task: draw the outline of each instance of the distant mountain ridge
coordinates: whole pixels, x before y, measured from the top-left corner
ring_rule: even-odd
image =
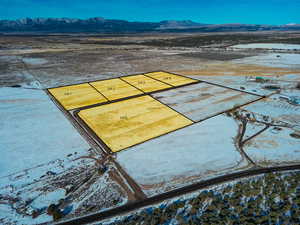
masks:
[[[131,22],[124,20],[107,19],[100,17],[96,17],[94,18],[85,19],[67,18],[33,18],[35,19],[28,18],[16,20],[0,20],[0,32],[41,32],[50,33],[87,32],[105,33],[148,32],[215,32],[238,31],[256,31],[279,30],[300,30],[300,24],[274,25],[239,24],[208,24],[198,23],[188,20],[179,21],[173,20],[169,20],[158,22]]]

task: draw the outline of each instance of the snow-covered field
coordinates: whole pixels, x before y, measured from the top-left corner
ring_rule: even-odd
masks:
[[[250,44],[242,44],[231,46],[233,48],[237,48],[246,49],[250,48],[251,49],[275,49],[292,50],[300,50],[300,45],[294,44],[290,44],[272,43],[252,43]]]
[[[206,179],[209,177],[239,169],[246,166],[247,164],[236,149],[234,139],[237,134],[238,130],[237,124],[232,118],[221,115],[160,137],[122,151],[117,154],[117,160],[125,169],[142,187],[146,193],[150,195],[178,187],[186,185],[190,182],[201,179]]]
[[[243,107],[245,110],[253,112],[262,115],[270,116],[272,118],[294,125],[300,125],[300,106],[298,106],[291,104],[285,100],[280,98],[281,95],[277,94],[273,95],[269,98],[263,99],[261,100]],[[284,95],[285,96],[295,96],[299,95],[299,92],[294,93],[289,91],[289,92],[286,91]]]
[[[77,216],[88,213],[92,205],[94,210],[102,210],[127,201],[118,185],[107,175],[101,176],[98,172],[93,160],[87,159],[78,159],[79,157],[93,155],[93,151],[88,144],[49,98],[43,90],[38,90],[18,88],[0,88],[0,144],[1,148],[0,167],[0,224],[34,224],[52,221],[52,216],[46,214],[47,207],[51,204],[57,204],[63,200],[62,211],[68,217]]]
[[[283,68],[300,68],[300,54],[296,54],[278,53],[269,53],[267,54],[262,54],[257,56],[247,57],[240,59],[232,60],[233,63],[242,64],[253,64],[265,66]]]
[[[221,87],[204,83],[196,84],[180,88],[157,93],[153,94],[152,96],[170,107],[183,114],[189,118],[194,121],[200,121],[208,117],[212,116],[230,109],[237,106],[242,105],[260,98],[260,97]]]
[[[269,166],[289,164],[295,162],[299,163],[300,159],[300,139],[294,138],[289,135],[295,132],[291,129],[287,128],[282,128],[282,130],[275,129],[271,127],[267,130],[258,136],[246,143],[244,147],[245,152],[247,153],[254,162],[260,165],[264,166],[268,165]]]
[[[65,117],[42,90],[36,90],[17,88],[0,88],[0,128],[0,144],[2,151],[0,161],[0,177],[4,176],[37,166],[44,163],[64,157],[71,153],[86,153],[90,147]]]
[[[263,84],[255,82],[251,82],[249,78],[250,76],[247,77],[247,74],[243,74],[246,76],[232,76],[228,75],[220,76],[188,76],[195,79],[206,81],[220,85],[222,85],[239,90],[243,90],[248,92],[251,93],[264,96],[264,95],[268,95],[274,92],[275,91],[264,89],[262,88]],[[255,77],[252,78],[255,79]]]
[[[93,151],[90,146],[53,103],[41,88],[40,84],[28,74],[30,82],[22,83],[22,88],[0,88],[0,144],[1,148],[0,169],[0,224],[33,224],[50,221],[52,217],[46,214],[47,206],[63,201],[62,211],[69,210],[65,218],[82,215],[95,210],[105,210],[127,202],[126,191],[111,174],[117,169],[108,164],[109,170],[103,175],[99,175],[99,167],[90,159],[78,159],[78,157],[92,155]],[[238,134],[238,123],[232,118],[222,114],[124,150],[116,154],[116,159],[124,169],[141,187],[147,196],[151,196],[199,181],[251,167],[237,150],[235,140]],[[300,130],[300,107],[279,98],[280,94],[274,94],[270,98],[242,107],[248,111],[268,116],[292,125],[297,125],[299,130],[286,128],[278,129],[271,127],[244,145],[244,150],[259,165],[273,165],[300,162],[300,139],[297,138]],[[206,118],[259,98],[257,96],[204,83],[201,83],[153,94],[154,97],[195,121],[200,121]],[[262,95],[269,95],[275,91],[263,89],[264,85],[275,84],[286,87],[281,90],[281,95],[300,97],[300,91],[291,88],[300,79],[298,74],[270,78],[278,81],[263,83],[251,81],[242,76],[201,76],[196,78]],[[298,66],[299,62],[288,57],[300,56],[296,54],[275,54],[271,57],[268,53],[270,58],[260,61],[251,57],[243,59],[252,61],[256,64],[274,61],[272,57],[289,67]],[[247,124],[244,140],[266,127],[260,123],[252,121]],[[23,58],[24,62],[31,65],[38,65],[47,63],[34,58]],[[40,213],[37,218],[33,219],[34,212]]]
[[[16,211],[23,207],[24,214],[30,214],[35,209],[42,207],[47,207],[50,203],[55,203],[64,196],[65,191],[61,189],[53,190],[46,190],[44,195],[40,185],[31,185],[47,175],[60,173],[75,165],[67,155],[87,155],[90,147],[67,120],[42,90],[37,90],[17,88],[0,88],[0,144],[1,148],[0,167],[0,195],[3,202],[5,198],[14,199],[18,199],[15,203],[5,204],[1,204],[0,213],[0,218],[4,224],[14,221],[18,224],[33,224],[53,220],[50,216],[44,214],[35,220],[30,216],[19,215]],[[24,207],[26,200],[34,200],[29,208]]]
[[[254,122],[250,122],[252,123],[247,123],[246,130],[245,129],[244,139],[248,138],[255,134],[264,128],[266,126],[263,124],[258,123]]]

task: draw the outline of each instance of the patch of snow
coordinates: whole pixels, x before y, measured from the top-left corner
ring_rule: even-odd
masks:
[[[285,96],[300,98],[300,89],[292,89],[288,90],[285,90],[281,91],[281,95],[287,95]]]
[[[296,44],[290,44],[272,43],[252,43],[250,44],[241,44],[232,46],[230,47],[236,48],[247,49],[251,48],[249,49],[280,49],[289,50],[293,50],[295,49],[300,50],[300,45]]]
[[[262,54],[257,56],[247,57],[240,59],[232,60],[233,63],[242,64],[255,64],[259,65],[272,67],[287,68],[300,68],[300,54],[290,54],[282,53],[278,54],[274,53],[269,53],[271,54]]]
[[[47,63],[48,61],[42,58],[22,58],[23,62],[27,64],[34,65],[42,65]]]
[[[25,88],[40,89],[42,89],[42,85],[36,80],[34,81],[33,81],[29,83],[22,84],[22,87]]]
[[[31,204],[32,207],[39,209],[44,207],[48,207],[51,204],[57,202],[61,199],[65,198],[65,190],[63,189],[58,189],[56,190],[51,192],[45,193],[40,194]]]
[[[266,126],[260,123],[251,122],[250,124],[250,122],[248,123],[247,124],[246,130],[244,136],[244,140],[249,137],[255,134],[261,130]]]

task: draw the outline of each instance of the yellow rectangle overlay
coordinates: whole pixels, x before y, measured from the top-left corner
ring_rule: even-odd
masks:
[[[82,110],[78,113],[79,116],[96,134],[113,152],[117,152],[133,145],[141,143],[150,139],[189,125],[193,123],[193,122],[171,109],[149,96],[142,96],[109,104]]]
[[[194,83],[199,81],[193,79],[182,76],[169,73],[165,72],[153,72],[144,74],[150,77],[161,81],[171,85],[174,86],[179,86],[187,84],[189,84]]]
[[[60,103],[66,110],[70,110],[82,107],[105,102],[107,101],[100,93],[96,91],[93,87],[86,83],[85,83],[83,84],[82,84],[67,86],[49,89],[48,90]]]
[[[171,88],[171,86],[169,85],[153,79],[143,75],[134,75],[136,76],[132,76],[122,77],[121,79],[129,83],[144,92],[150,92]]]
[[[137,95],[142,94],[144,93],[124,81],[118,78],[115,79],[112,79],[108,80],[93,82],[89,83],[93,86],[107,98],[111,101],[114,100]]]

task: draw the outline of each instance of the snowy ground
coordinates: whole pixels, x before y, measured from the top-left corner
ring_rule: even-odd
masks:
[[[294,130],[287,128],[282,128],[282,130],[275,129],[272,127],[267,130],[258,136],[246,143],[244,147],[245,152],[250,156],[252,160],[259,165],[264,166],[269,165],[267,166],[281,165],[295,163],[299,163],[300,159],[300,139],[291,137],[290,134],[294,134]]]
[[[82,156],[88,156],[94,153],[88,144],[42,90],[38,90],[18,88],[0,88],[0,144],[1,148],[0,167],[0,224],[33,224],[51,221],[53,217],[46,214],[47,207],[51,204],[57,204],[60,200],[64,201],[62,209],[68,216],[77,215],[91,211],[91,207],[95,210],[106,209],[126,200],[122,195],[120,189],[107,175],[102,177],[97,172],[94,161],[88,160],[75,160]],[[35,212],[37,217],[33,219]]]
[[[123,151],[117,154],[117,160],[126,170],[144,189],[147,194],[151,195],[188,184],[191,181],[202,179],[206,179],[209,177],[239,169],[247,165],[237,150],[234,143],[234,139],[237,134],[238,130],[236,122],[231,118],[221,115],[202,122],[149,141]]]
[[[258,65],[274,67],[283,68],[300,68],[300,54],[296,54],[278,53],[269,53],[267,54],[262,54],[257,56],[247,57],[241,59],[237,59],[232,61],[233,63],[242,64],[254,64]]]
[[[261,115],[265,115],[281,121],[286,122],[292,125],[296,125],[300,126],[300,106],[298,106],[291,104],[285,100],[280,98],[281,95],[286,96],[300,96],[300,91],[286,91],[282,93],[284,94],[277,94],[273,95],[269,98],[263,99],[247,106],[243,107],[245,110],[253,112]]]
[[[295,87],[300,78],[300,74],[288,74],[280,76],[268,76],[270,74],[266,74],[267,76],[259,76],[263,78],[268,81],[265,83],[255,82],[256,76],[247,76],[247,74],[243,74],[246,76],[234,76],[230,75],[218,76],[188,76],[197,80],[201,80],[225,86],[239,90],[247,91],[247,92],[263,96],[269,95],[276,92],[276,90],[271,90],[264,87],[267,85],[274,85],[279,86],[282,90],[282,92],[292,92],[296,93],[298,90],[294,91],[291,89]]]
[[[34,224],[49,221],[53,218],[45,213],[49,205],[63,201],[62,210],[67,211],[66,218],[83,215],[90,212],[112,208],[128,201],[123,186],[119,186],[111,171],[99,176],[97,165],[89,159],[74,160],[79,157],[95,154],[90,147],[66,118],[49,99],[37,81],[29,74],[25,74],[30,82],[22,82],[22,88],[0,88],[0,145],[3,149],[0,161],[0,224]],[[250,168],[248,164],[237,150],[235,140],[238,133],[238,123],[230,117],[220,115],[127,149],[117,154],[117,160],[128,173],[141,187],[147,196],[150,196],[223,174]],[[201,83],[154,94],[153,96],[196,121],[203,119],[247,102],[255,100],[259,97],[248,94],[207,84]],[[300,162],[300,143],[296,129],[283,128],[281,131],[272,127],[244,145],[244,150],[257,164],[265,166]],[[268,78],[276,80],[265,83],[259,83],[240,76],[201,76],[196,78],[262,95],[269,95],[275,91],[264,89],[265,85],[273,84],[282,86],[281,95],[300,96],[300,91],[292,88],[299,79],[299,75],[292,75]],[[295,106],[280,98],[279,94],[274,94],[267,100],[256,102],[243,108],[258,114],[265,115],[298,127],[300,132],[300,106]],[[246,139],[265,127],[261,123],[248,123],[244,138]],[[35,65],[46,63],[32,58],[22,58],[26,64]],[[298,64],[291,61],[286,64],[290,67]],[[36,219],[32,217],[36,212],[40,215]],[[275,57],[283,59],[287,54],[279,54],[284,57]],[[295,54],[288,54],[292,56],[300,56]]]
[[[47,63],[48,61],[42,58],[31,58],[27,57],[29,58],[22,58],[23,62],[30,65],[41,65]]]
[[[242,44],[230,46],[233,48],[237,48],[246,49],[250,48],[251,49],[255,48],[264,49],[275,49],[292,50],[296,50],[294,49],[300,50],[300,45],[294,44],[289,44],[271,43],[253,43],[249,44]]]
[[[253,122],[249,123],[247,123],[246,130],[245,129],[244,139],[246,139],[250,137],[255,134],[261,130],[266,126],[264,125],[259,123]]]
[[[239,90],[243,90],[248,92],[251,93],[264,96],[264,95],[268,95],[275,92],[272,90],[263,89],[263,84],[255,82],[250,81],[250,75],[249,77],[245,76],[235,76],[225,75],[223,76],[188,76],[195,79],[196,79],[205,81],[217,84],[222,85]]]
[[[260,97],[254,95],[248,94],[241,92],[205,83],[199,83],[197,84],[191,85],[184,87],[167,91],[157,93],[152,95],[152,96],[170,107],[183,114],[193,121],[200,121],[206,118],[228,110],[237,106],[242,105],[260,98]]]
[[[71,153],[86,153],[90,147],[65,117],[42,90],[36,90],[17,88],[0,88],[0,115],[1,117],[0,144],[3,150],[0,160],[0,177],[4,176],[37,166],[40,164],[64,157]]]
[[[2,147],[2,151],[0,159],[0,196],[7,196],[8,192],[12,194],[21,187],[32,183],[48,172],[55,174],[60,171],[60,163],[63,167],[67,167],[69,159],[63,164],[64,159],[68,159],[67,155],[72,154],[84,155],[88,154],[89,146],[78,133],[42,90],[37,90],[17,88],[0,88],[0,114],[1,118],[0,143]],[[18,218],[18,222],[22,221],[26,224],[33,223],[31,217],[19,218],[15,211],[10,208],[13,206],[3,205],[0,215],[4,213],[9,213],[4,216],[11,220]],[[48,193],[48,197],[44,196],[42,201],[47,208],[45,201],[56,202],[61,196],[60,190],[56,190]],[[39,196],[41,194],[24,192],[28,196],[22,196],[26,199],[32,197],[28,195],[35,195]],[[44,218],[40,217],[38,221],[50,220],[49,215]],[[18,200],[17,204],[21,204]],[[18,205],[14,206],[18,209]]]

